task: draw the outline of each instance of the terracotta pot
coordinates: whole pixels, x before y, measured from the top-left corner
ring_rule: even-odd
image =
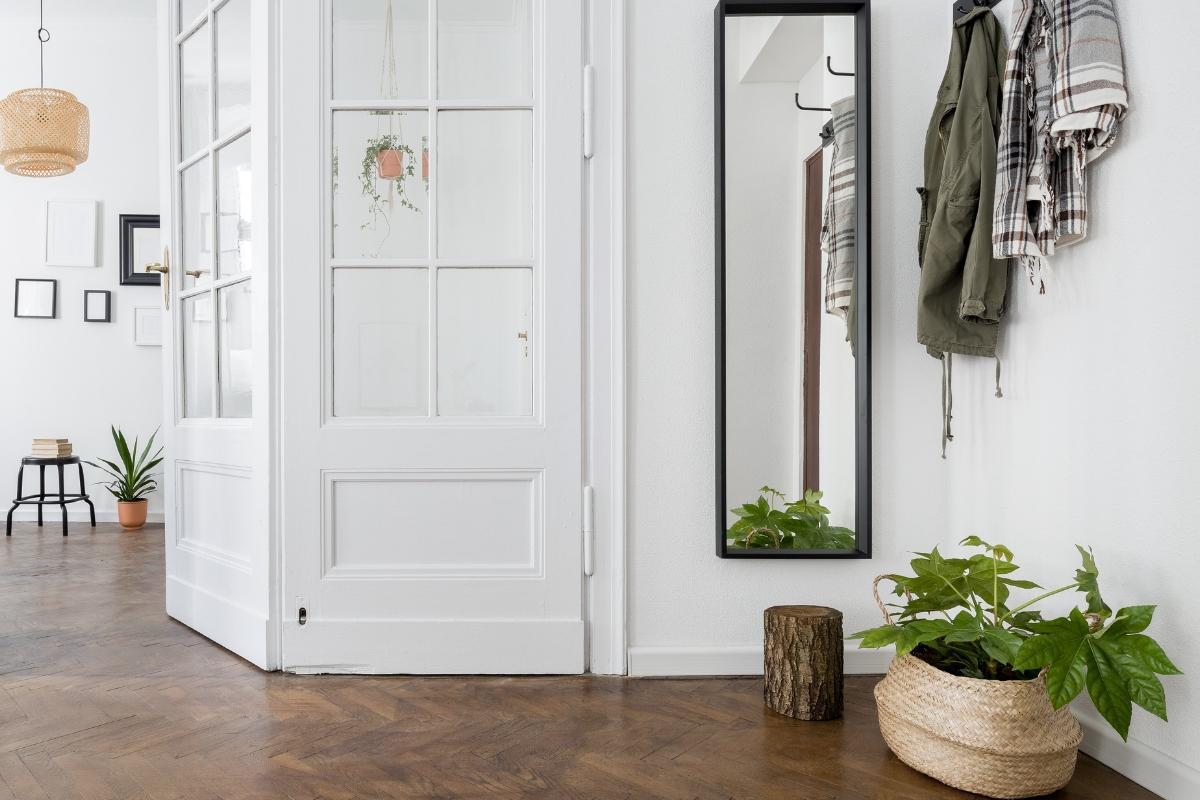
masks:
[[[382,150],[377,153],[377,174],[380,179],[393,180],[401,177],[403,173],[403,165],[405,152],[401,150]]]
[[[118,501],[118,519],[123,528],[128,531],[139,530],[145,525],[147,517],[148,501],[147,499],[130,502]]]

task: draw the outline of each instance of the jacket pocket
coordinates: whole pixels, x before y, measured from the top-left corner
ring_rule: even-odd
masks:
[[[918,266],[923,267],[926,243],[931,222],[929,218],[928,201],[928,192],[926,188],[921,187],[916,190],[920,197],[921,201],[921,206],[918,245]]]

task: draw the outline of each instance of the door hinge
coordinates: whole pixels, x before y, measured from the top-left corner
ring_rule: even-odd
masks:
[[[583,532],[583,549],[584,575],[591,577],[594,572],[594,500],[593,486],[583,486],[583,518],[582,522]]]
[[[584,66],[583,76],[583,154],[585,159],[593,158],[594,148],[594,70],[591,64]]]

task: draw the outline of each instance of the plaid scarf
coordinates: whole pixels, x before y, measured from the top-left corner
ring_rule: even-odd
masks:
[[[1115,144],[1118,127],[1128,108],[1121,43],[1113,0],[1021,0],[1014,10],[1012,38],[1004,78],[993,237],[995,258],[1019,257],[1033,283],[1045,291],[1039,275],[1045,257],[1054,255],[1055,249],[1082,241],[1087,235],[1087,165]]]
[[[829,254],[829,265],[826,273],[825,290],[825,308],[827,313],[846,318],[852,301],[856,263],[856,126],[855,97],[848,97],[831,104],[834,140],[829,175],[829,188],[821,236],[823,250]]]

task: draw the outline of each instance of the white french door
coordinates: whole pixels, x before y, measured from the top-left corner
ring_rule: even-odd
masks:
[[[581,557],[582,12],[580,0],[291,0],[279,6],[279,173],[282,389],[283,669],[305,672],[450,673],[572,673],[584,670]]]
[[[268,0],[159,0],[162,197],[163,289],[164,462],[162,483],[166,502],[166,601],[168,614],[261,667],[272,667],[277,660],[268,628],[270,601],[268,452],[266,442],[269,401],[266,242],[251,220],[267,218],[266,143],[262,132],[266,101],[264,61],[255,37],[262,37],[267,27]]]

